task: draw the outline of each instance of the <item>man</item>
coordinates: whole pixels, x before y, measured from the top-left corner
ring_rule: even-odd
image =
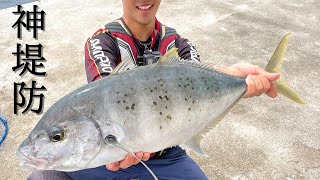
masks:
[[[130,63],[122,67],[120,71],[131,69],[137,66],[147,65],[156,62],[160,55],[165,54],[171,47],[177,47],[179,56],[183,59],[187,60],[200,61],[199,56],[194,46],[186,39],[180,37],[174,29],[165,26],[156,20],[156,14],[161,0],[122,0],[123,4],[123,14],[122,18],[107,24],[105,29],[98,30],[87,42],[85,48],[86,68],[88,83],[106,77],[125,59],[129,59]],[[179,147],[172,147],[159,152],[137,152],[136,156],[144,161],[155,173],[159,179],[208,179],[195,162]],[[102,167],[74,172],[69,172],[63,175],[68,174],[72,179],[152,179],[150,173],[140,164],[138,160],[131,155],[127,155],[125,159],[121,161],[112,163]],[[248,87],[244,97],[258,96],[264,93],[273,98],[277,96],[277,91],[273,82],[281,75],[268,73],[260,67],[248,64],[234,64],[231,68],[244,74],[248,75],[246,82]],[[39,175],[39,172],[32,175]],[[52,173],[59,173],[50,171]]]

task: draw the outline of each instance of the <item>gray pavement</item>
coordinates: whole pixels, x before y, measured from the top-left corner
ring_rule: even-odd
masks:
[[[320,10],[320,2],[316,0],[266,0],[232,0],[228,1],[220,0],[211,1],[207,0],[190,1],[164,0],[159,10],[158,19],[165,24],[176,28],[179,33],[196,44],[201,56],[201,60],[227,66],[239,62],[248,62],[264,67],[281,39],[287,32],[292,32],[292,37],[290,41],[281,76],[297,90],[308,104],[302,106],[294,103],[283,97],[271,99],[264,96],[241,100],[218,126],[208,134],[202,142],[202,146],[210,157],[204,158],[191,154],[210,179],[320,179],[320,78],[319,74],[320,52]],[[76,0],[72,1],[54,0],[44,0],[35,3],[46,12],[46,31],[40,33],[38,40],[32,40],[32,34],[24,31],[22,40],[16,39],[16,31],[10,28],[18,18],[11,13],[17,9],[13,7],[0,10],[0,35],[1,39],[0,48],[0,113],[8,119],[10,130],[4,147],[0,152],[0,179],[7,180],[25,179],[30,172],[19,168],[19,162],[15,153],[19,145],[37,123],[41,116],[30,113],[23,115],[13,115],[13,83],[24,81],[27,85],[34,79],[49,90],[45,93],[45,111],[62,96],[86,83],[83,52],[84,45],[86,38],[107,22],[122,16],[121,1],[117,0]],[[16,59],[11,53],[15,51],[16,43],[41,43],[44,47],[44,56],[47,60],[45,69],[49,75],[45,77],[35,77],[28,75],[22,78],[10,69],[16,64]],[[27,4],[22,7],[31,10],[32,4]]]

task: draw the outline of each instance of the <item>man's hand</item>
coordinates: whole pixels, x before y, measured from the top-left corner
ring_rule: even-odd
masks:
[[[277,90],[275,85],[273,81],[274,81],[280,77],[280,73],[270,73],[266,71],[262,68],[256,65],[240,63],[241,64],[236,64],[229,67],[240,72],[245,75],[247,75],[246,81],[247,87],[248,85],[247,90],[244,96],[246,98],[248,97],[259,96],[264,93],[270,97],[275,98],[277,95]]]
[[[112,163],[106,165],[106,168],[111,171],[116,171],[120,168],[125,169],[131,166],[139,163],[139,160],[134,157],[133,155],[129,154],[128,154],[124,160],[120,161],[119,161]],[[150,157],[150,153],[144,152],[138,152],[134,154],[140,159],[144,161],[147,161]]]

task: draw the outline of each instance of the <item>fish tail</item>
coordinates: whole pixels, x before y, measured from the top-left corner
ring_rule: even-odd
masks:
[[[283,62],[286,51],[288,44],[289,39],[291,35],[291,33],[286,34],[279,44],[276,49],[270,60],[267,65],[265,69],[267,71],[273,73],[279,73],[282,67]],[[275,81],[275,84],[279,93],[285,96],[293,101],[301,104],[305,104],[304,100],[300,97],[296,91],[286,83],[283,79],[280,78]]]

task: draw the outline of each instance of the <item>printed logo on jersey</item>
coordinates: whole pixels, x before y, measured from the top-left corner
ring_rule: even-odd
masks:
[[[190,50],[191,60],[200,61],[200,57],[195,47],[192,42],[189,41],[187,42],[190,46]]]
[[[111,63],[109,59],[104,53],[100,44],[100,40],[98,39],[92,39],[91,41],[90,39],[90,44],[92,51],[92,55],[93,55],[95,59],[99,60],[99,63],[103,72],[110,73],[114,70],[113,69],[111,66]]]

